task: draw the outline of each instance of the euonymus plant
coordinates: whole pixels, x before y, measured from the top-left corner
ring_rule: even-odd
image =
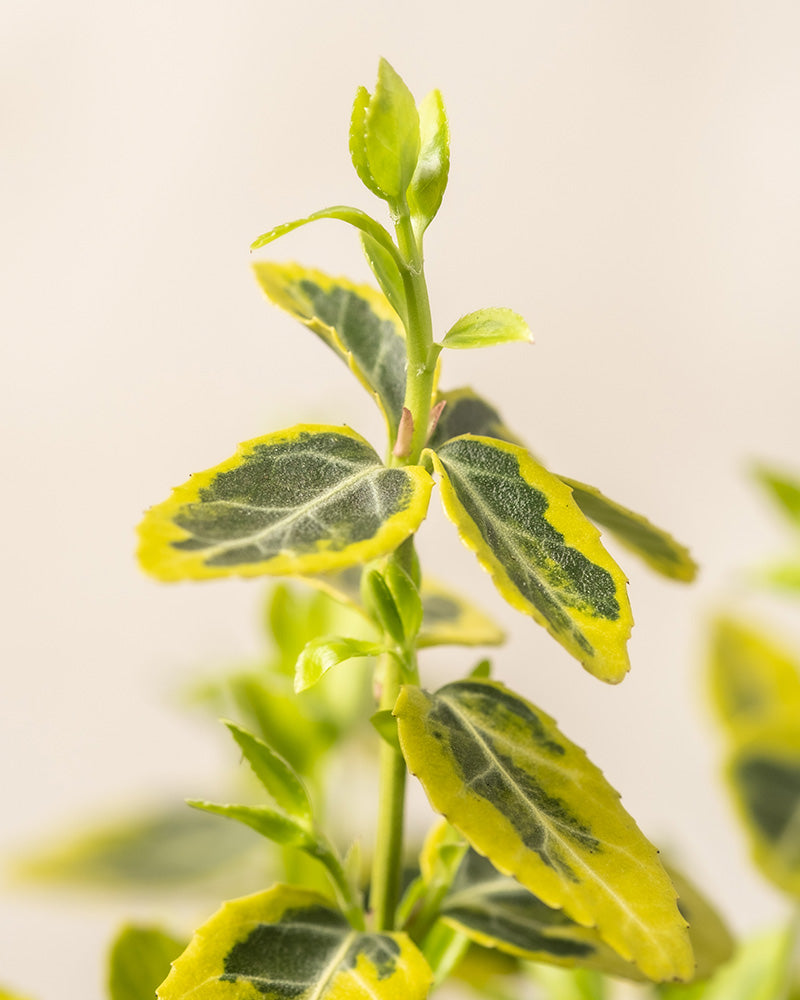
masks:
[[[598,680],[617,684],[630,669],[626,646],[632,623],[624,573],[602,545],[597,524],[660,574],[688,582],[696,569],[686,550],[664,532],[592,487],[549,471],[531,454],[491,404],[470,389],[439,386],[447,352],[532,339],[526,321],[507,308],[485,308],[461,317],[446,332],[433,330],[424,267],[423,239],[443,200],[449,168],[449,125],[437,90],[418,104],[395,70],[382,60],[374,92],[358,89],[349,130],[350,157],[362,182],[387,208],[392,230],[358,208],[336,206],[272,229],[253,243],[256,251],[310,221],[335,218],[357,229],[379,290],[293,263],[256,262],[255,276],[266,297],[321,339],[374,399],[386,422],[384,454],[347,425],[302,424],[252,438],[216,466],[193,477],[145,515],[140,530],[140,563],[161,581],[280,575],[305,581],[354,611],[352,628],[308,634],[293,658],[294,689],[302,700],[319,684],[361,685],[380,750],[380,786],[374,842],[361,844],[372,870],[365,881],[358,853],[326,832],[310,774],[282,750],[281,712],[259,732],[230,722],[229,730],[262,787],[261,804],[190,803],[200,810],[236,821],[325,871],[325,884],[294,865],[297,878],[225,903],[196,933],[157,992],[165,1000],[421,1000],[467,962],[485,970],[502,955],[514,972],[520,960],[577,968],[594,997],[602,994],[601,972],[636,980],[685,981],[708,974],[728,950],[727,933],[699,895],[677,874],[671,876],[599,770],[543,710],[490,676],[485,662],[437,691],[427,689],[418,653],[429,645],[497,645],[503,636],[486,615],[422,571],[415,541],[435,487],[448,518],[506,601],[539,624]],[[407,774],[419,781],[439,818],[406,879],[403,804]]]

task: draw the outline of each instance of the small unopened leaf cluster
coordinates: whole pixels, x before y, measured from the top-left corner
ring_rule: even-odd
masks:
[[[540,624],[595,677],[617,684],[630,668],[626,646],[632,623],[624,574],[601,542],[598,526],[668,579],[691,581],[696,569],[686,550],[649,521],[584,484],[549,471],[530,453],[491,403],[467,387],[440,389],[442,351],[532,340],[526,321],[509,309],[487,308],[457,319],[438,340],[432,328],[424,273],[423,234],[441,206],[449,169],[449,133],[441,95],[435,91],[418,104],[393,68],[381,61],[375,92],[359,89],[351,119],[350,152],[360,179],[388,208],[395,234],[360,209],[338,205],[268,231],[253,244],[256,249],[311,221],[334,218],[357,229],[378,289],[293,263],[257,262],[254,275],[267,298],[316,335],[374,398],[387,424],[385,458],[349,426],[303,424],[249,440],[221,464],[197,474],[146,514],[140,530],[140,561],[162,581],[269,575],[289,576],[324,591],[362,615],[361,633],[312,636],[296,659],[295,688],[304,693],[335,667],[331,681],[355,658],[372,663],[380,699],[372,720],[385,755],[419,779],[441,820],[424,847],[417,876],[387,915],[372,905],[387,887],[361,884],[357,865],[323,833],[300,775],[265,741],[230,723],[229,728],[263,788],[265,805],[191,804],[246,824],[271,841],[300,849],[323,864],[331,892],[281,885],[226,904],[199,930],[158,993],[162,1000],[265,997],[280,998],[419,1000],[464,964],[503,954],[514,972],[529,961],[592,970],[635,979],[684,980],[707,974],[730,950],[729,936],[711,909],[685,881],[670,876],[599,770],[544,711],[489,677],[487,665],[433,693],[420,684],[417,652],[434,644],[484,645],[500,643],[503,635],[484,612],[421,572],[415,541],[436,481],[445,512],[507,602]]]

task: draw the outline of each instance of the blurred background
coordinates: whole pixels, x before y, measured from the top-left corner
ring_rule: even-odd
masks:
[[[436,512],[419,540],[426,565],[484,603],[511,632],[511,644],[495,658],[496,675],[545,708],[600,766],[646,833],[673,853],[742,932],[767,924],[787,906],[754,871],[720,785],[719,752],[702,682],[703,623],[715,607],[737,599],[744,570],[783,544],[779,522],[747,477],[754,458],[798,469],[800,345],[800,131],[800,8],[791,0],[644,3],[627,0],[471,4],[410,0],[406,4],[183,0],[137,4],[6,0],[0,13],[0,174],[4,489],[0,852],[5,861],[106,815],[134,814],[143,802],[213,796],[235,757],[223,733],[180,707],[180,691],[195,675],[257,653],[263,584],[251,581],[164,587],[141,576],[134,559],[134,528],[143,511],[189,475],[227,458],[238,442],[302,420],[351,424],[383,449],[382,427],[370,401],[322,344],[264,301],[249,271],[248,243],[268,227],[328,205],[349,202],[384,217],[349,165],[347,130],[354,89],[374,82],[379,55],[388,58],[420,99],[433,86],[444,92],[453,137],[450,189],[427,239],[427,269],[437,330],[480,306],[507,305],[527,317],[537,344],[447,355],[443,387],[468,384],[495,401],[508,422],[554,471],[588,482],[669,529],[692,549],[703,570],[692,588],[666,583],[625,557],[636,624],[630,647],[634,669],[619,689],[590,678],[535,624],[508,609]],[[176,896],[126,898],[23,887],[5,865],[0,902],[0,981],[40,999],[102,997],[104,949],[120,919],[132,915],[189,930],[208,914]],[[355,234],[338,223],[322,222],[269,247],[270,255],[369,280]],[[431,655],[422,665],[431,685],[463,673],[476,657],[458,651]],[[778,602],[767,613],[800,643],[800,621]],[[427,822],[422,795],[413,798],[420,828]]]

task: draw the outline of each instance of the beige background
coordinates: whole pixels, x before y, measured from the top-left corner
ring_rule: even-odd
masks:
[[[0,847],[6,855],[108,809],[133,808],[151,795],[206,794],[231,760],[225,739],[171,703],[193,668],[227,662],[255,649],[259,583],[163,588],[141,577],[132,558],[133,528],[142,511],[190,473],[226,458],[237,441],[304,419],[350,423],[381,440],[371,405],[318,343],[263,303],[248,271],[248,242],[266,228],[328,204],[351,203],[380,212],[349,167],[345,133],[355,86],[373,83],[378,55],[389,58],[419,96],[434,85],[443,90],[451,118],[453,166],[449,195],[428,240],[428,269],[438,330],[480,305],[508,305],[528,317],[538,344],[448,356],[444,384],[470,383],[499,402],[506,417],[555,470],[591,482],[667,526],[690,544],[704,568],[700,584],[687,590],[654,579],[626,558],[637,625],[631,644],[634,670],[621,689],[603,688],[531,623],[507,610],[437,516],[422,536],[431,566],[485,598],[514,634],[496,672],[546,708],[599,763],[647,832],[672,849],[716,897],[738,930],[759,926],[787,908],[752,870],[718,783],[718,745],[704,702],[700,669],[703,616],[733,585],[737,571],[781,544],[778,522],[745,477],[755,455],[797,467],[798,373],[800,8],[793,2],[579,2],[407,3],[143,0],[136,4],[5,0],[0,20],[2,370],[4,611]],[[101,953],[123,913],[192,924],[201,915],[169,899],[126,902],[25,890],[6,884],[0,904],[0,980],[41,999],[101,997]],[[325,222],[276,245],[273,254],[365,278],[356,238],[344,227]],[[473,660],[456,653],[434,660],[429,678],[453,677]],[[796,613],[777,602],[763,607],[800,635]]]

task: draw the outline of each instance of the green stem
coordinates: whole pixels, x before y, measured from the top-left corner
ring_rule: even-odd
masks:
[[[414,427],[410,453],[396,464],[417,464],[427,439],[438,351],[433,342],[432,324],[427,286],[425,279],[422,250],[416,239],[407,205],[395,206],[394,218],[399,250],[406,264],[401,270],[407,305],[407,349],[408,365],[404,405],[413,417]]]
[[[406,772],[405,762],[400,752],[381,739],[379,765],[379,806],[376,844],[371,887],[371,908],[373,912],[375,931],[390,931],[394,929],[396,912],[400,891],[400,879],[402,867],[404,811]],[[385,710],[393,710],[399,692],[401,668],[395,657],[385,656],[383,662],[383,687],[379,708]]]

